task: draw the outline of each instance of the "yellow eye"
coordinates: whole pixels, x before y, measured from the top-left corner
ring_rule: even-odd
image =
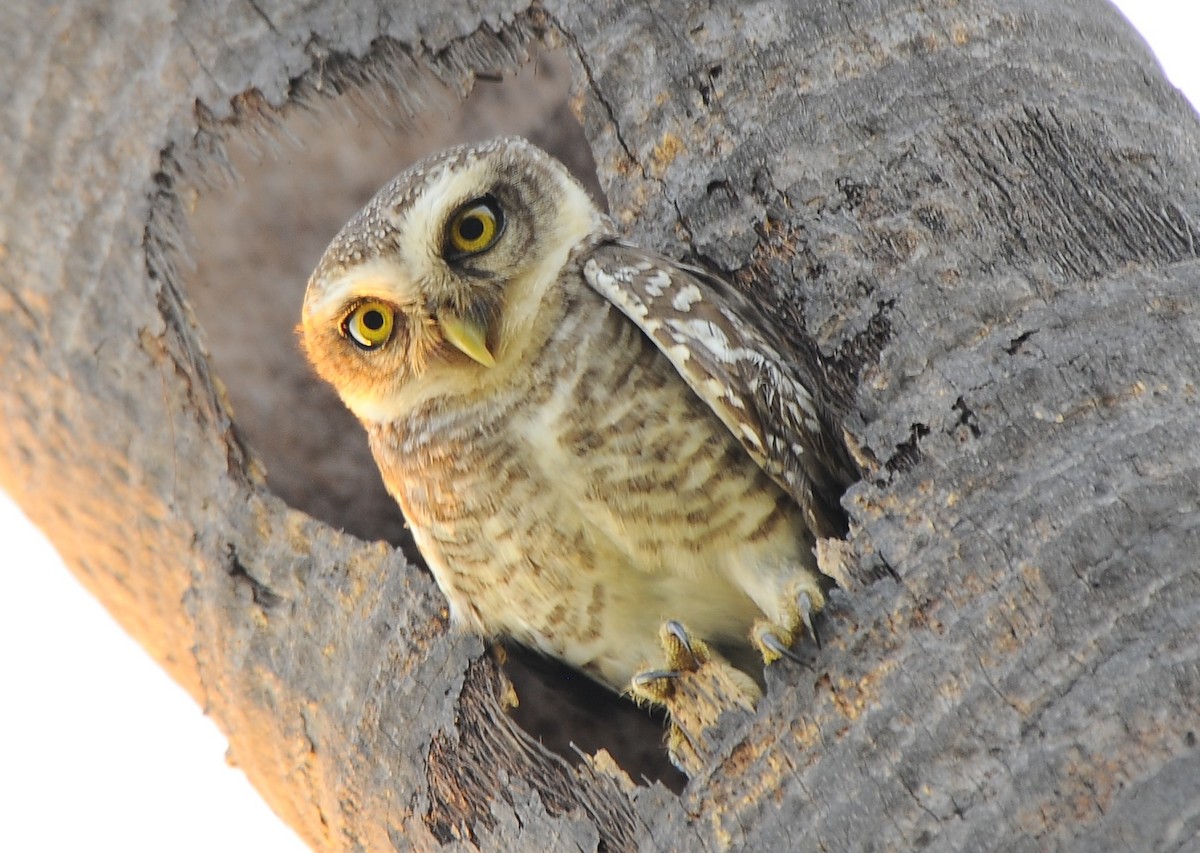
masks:
[[[388,305],[378,301],[367,301],[360,304],[346,319],[343,324],[344,330],[359,347],[369,350],[382,345],[390,339],[394,323],[394,310]]]
[[[494,198],[485,196],[467,203],[451,219],[447,229],[445,254],[448,260],[456,260],[466,256],[477,254],[490,248],[499,237],[503,229],[503,213]]]

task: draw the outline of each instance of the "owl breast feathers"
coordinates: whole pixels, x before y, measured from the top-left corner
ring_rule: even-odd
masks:
[[[505,636],[561,659],[620,691],[638,671],[661,663],[659,627],[673,619],[746,671],[784,654],[824,603],[829,583],[816,569],[814,540],[843,530],[837,498],[855,475],[829,416],[814,398],[815,365],[781,340],[746,296],[705,273],[620,242],[608,220],[563,166],[522,139],[504,138],[478,146],[453,148],[419,163],[388,184],[336,236],[310,280],[304,303],[301,342],[312,365],[363,422],[386,486],[398,502],[457,622],[489,636]]]

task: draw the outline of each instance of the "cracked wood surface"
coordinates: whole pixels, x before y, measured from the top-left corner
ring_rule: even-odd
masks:
[[[883,0],[846,3],[474,4],[81,1],[52,8],[19,1],[0,24],[12,85],[0,122],[0,447],[0,483],[49,535],[72,569],[230,737],[231,754],[276,811],[316,849],[683,849],[1186,849],[1200,834],[1200,572],[1200,448],[1197,425],[1200,138],[1196,118],[1113,8],[1098,1],[905,5]],[[831,387],[854,409],[846,428],[875,469],[845,497],[853,525],[847,541],[822,544],[822,563],[842,584],[821,624],[823,648],[802,648],[810,668],[773,666],[757,713],[731,721],[683,794],[631,783],[606,755],[565,760],[542,751],[505,716],[506,687],[479,640],[446,633],[443,603],[428,577],[387,544],[362,542],[290,508],[272,493],[235,425],[180,276],[190,203],[221,173],[227,136],[269,132],[274,111],[338,94],[415,120],[443,89],[463,95],[474,77],[513,71],[539,43],[561,43],[574,66],[578,103],[612,213],[639,242],[727,273],[824,355]]]

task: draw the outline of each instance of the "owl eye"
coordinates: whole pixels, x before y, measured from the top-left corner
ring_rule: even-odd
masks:
[[[370,350],[379,347],[390,339],[394,324],[394,310],[387,304],[377,301],[367,301],[360,304],[343,322],[343,330],[361,349]]]
[[[482,252],[492,247],[500,236],[504,226],[503,214],[499,205],[492,196],[485,196],[467,203],[451,218],[447,228],[445,254],[448,260],[455,260]]]

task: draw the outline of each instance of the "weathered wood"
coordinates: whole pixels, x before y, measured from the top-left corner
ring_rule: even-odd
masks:
[[[231,753],[275,810],[316,848],[653,849],[1183,849],[1200,835],[1200,572],[1200,444],[1197,437],[1200,127],[1120,16],[1103,1],[904,5],[886,0],[846,2],[514,4],[274,3],[87,1],[47,8],[25,0],[0,21],[10,92],[0,119],[0,480],[120,622],[200,701],[230,738]],[[831,386],[854,409],[846,427],[875,469],[846,496],[852,533],[822,553],[843,587],[822,622],[823,648],[802,650],[812,667],[774,666],[757,715],[733,724],[705,770],[678,797],[659,785],[635,788],[604,758],[566,762],[537,748],[503,714],[505,688],[481,642],[447,633],[437,589],[393,547],[361,542],[291,509],[272,494],[237,432],[182,285],[187,206],[221,171],[228,136],[267,132],[276,112],[342,91],[411,118],[470,88],[473,75],[513,71],[538,44],[560,42],[575,66],[581,110],[611,210],[639,241],[728,273],[824,355]]]

